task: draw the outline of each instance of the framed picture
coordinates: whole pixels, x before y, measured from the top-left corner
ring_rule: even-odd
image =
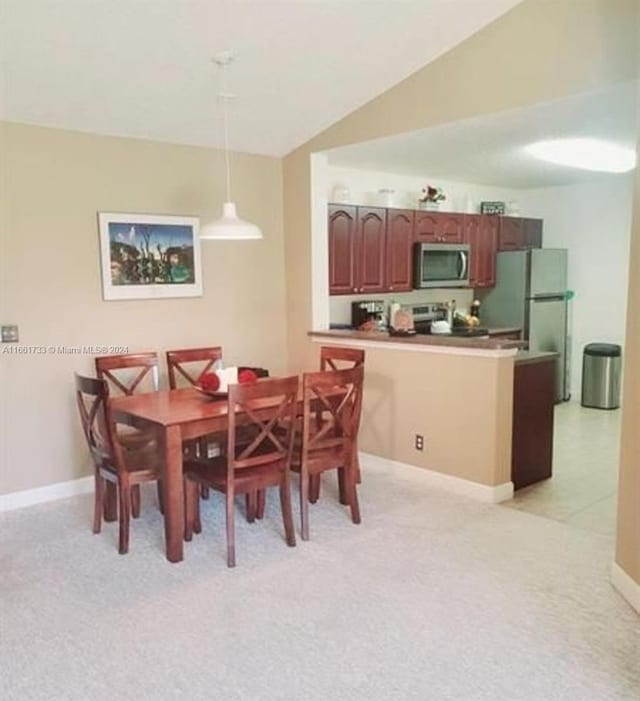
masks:
[[[196,217],[165,216],[99,212],[98,216],[100,237],[103,296],[105,300],[148,299],[203,296],[199,234],[199,221]]]
[[[480,210],[482,214],[490,214],[505,215],[505,203],[497,201],[496,202],[483,201],[481,204],[481,208]]]

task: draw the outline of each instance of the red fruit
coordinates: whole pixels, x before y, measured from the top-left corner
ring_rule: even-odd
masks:
[[[220,379],[215,372],[210,372],[204,374],[200,379],[199,383],[201,388],[206,391],[216,392],[220,386]]]
[[[246,370],[241,371],[238,376],[238,380],[239,384],[247,384],[257,382],[258,377],[254,371],[248,369],[244,369]]]

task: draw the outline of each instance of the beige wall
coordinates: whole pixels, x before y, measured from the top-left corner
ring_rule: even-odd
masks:
[[[256,364],[280,373],[286,369],[285,306],[281,160],[242,154],[232,158],[233,193],[241,215],[263,227],[263,241],[202,242],[204,297],[145,301],[102,301],[97,211],[195,215],[203,221],[218,216],[223,198],[224,166],[221,153],[213,150],[99,136],[8,123],[0,124],[0,321],[19,323],[21,345],[127,345],[132,351],[221,344],[228,364]],[[72,392],[73,371],[92,372],[90,356],[3,354],[0,348],[0,494],[87,475],[86,451],[82,445]]]
[[[640,171],[636,170],[630,256],[629,290],[625,352],[622,426],[618,504],[618,524],[616,554],[616,561],[640,587],[640,441],[638,437],[640,426]],[[640,154],[640,129],[639,129],[638,150]]]
[[[366,385],[358,447],[365,452],[473,481],[488,486],[495,486],[510,482],[513,359],[366,348]],[[424,435],[425,449],[421,453],[414,449],[415,434]],[[495,433],[501,426],[506,433],[498,440]],[[450,386],[453,377],[456,386]]]
[[[285,244],[287,278],[290,292],[287,299],[289,355],[292,365],[301,367],[312,362],[313,351],[305,334],[311,324],[309,158],[312,152],[470,117],[533,104],[638,78],[638,24],[640,16],[640,0],[527,0],[451,51],[330,128],[288,156],[284,162]],[[628,516],[619,523],[619,552],[637,552],[640,547],[640,535]],[[496,425],[495,446],[485,446],[485,456],[505,454],[509,438],[507,417]],[[626,479],[637,486],[640,467],[627,433],[624,457]],[[469,390],[467,379],[450,374],[450,393],[466,392],[470,399],[465,411],[475,413],[479,397]],[[384,379],[388,387],[402,386],[401,370],[389,364]],[[627,352],[627,375],[638,378],[640,355]],[[637,432],[638,408],[630,410],[627,399],[625,422],[633,422]],[[426,404],[413,419],[426,424],[429,410]],[[639,271],[636,263],[632,273],[632,288],[637,296]],[[442,417],[453,423],[460,419],[456,411],[447,411]],[[639,317],[637,298],[630,308],[630,316]],[[467,476],[482,482],[480,471]],[[390,457],[403,458],[398,446]],[[458,463],[456,471],[467,469]]]

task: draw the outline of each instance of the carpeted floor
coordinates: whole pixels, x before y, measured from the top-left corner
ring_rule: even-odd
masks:
[[[636,701],[640,696],[640,619],[610,585],[608,576],[613,554],[612,538],[515,510],[482,504],[431,489],[417,469],[382,470],[365,465],[361,496],[363,525],[354,527],[335,499],[334,482],[324,483],[322,500],[311,509],[312,541],[289,548],[284,544],[276,494],[270,494],[265,522],[249,525],[238,515],[237,569],[225,567],[222,500],[217,494],[203,508],[204,532],[185,548],[185,562],[172,566],[164,559],[161,521],[152,492],[145,492],[142,519],[133,523],[130,554],[117,555],[115,524],[106,525],[100,536],[90,534],[91,497],[85,496],[4,514],[0,521],[2,562],[0,639],[2,698],[12,701],[208,699],[234,700],[437,701]]]

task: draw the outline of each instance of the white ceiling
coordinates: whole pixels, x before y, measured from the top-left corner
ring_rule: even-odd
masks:
[[[232,49],[238,58],[228,72],[229,89],[239,96],[231,111],[231,149],[273,155],[285,154],[468,37],[521,0],[0,0],[0,115],[1,119],[91,132],[190,144],[221,146],[220,108],[215,99],[220,80],[210,59],[218,52]]]
[[[542,162],[525,153],[524,146],[538,140],[574,136],[587,136],[605,139],[635,149],[640,110],[639,83],[619,84],[604,91],[585,93],[523,109],[513,110],[345,147],[328,152],[331,165],[411,175],[432,176],[473,183],[521,188],[543,187],[583,182],[604,177],[620,177]]]

